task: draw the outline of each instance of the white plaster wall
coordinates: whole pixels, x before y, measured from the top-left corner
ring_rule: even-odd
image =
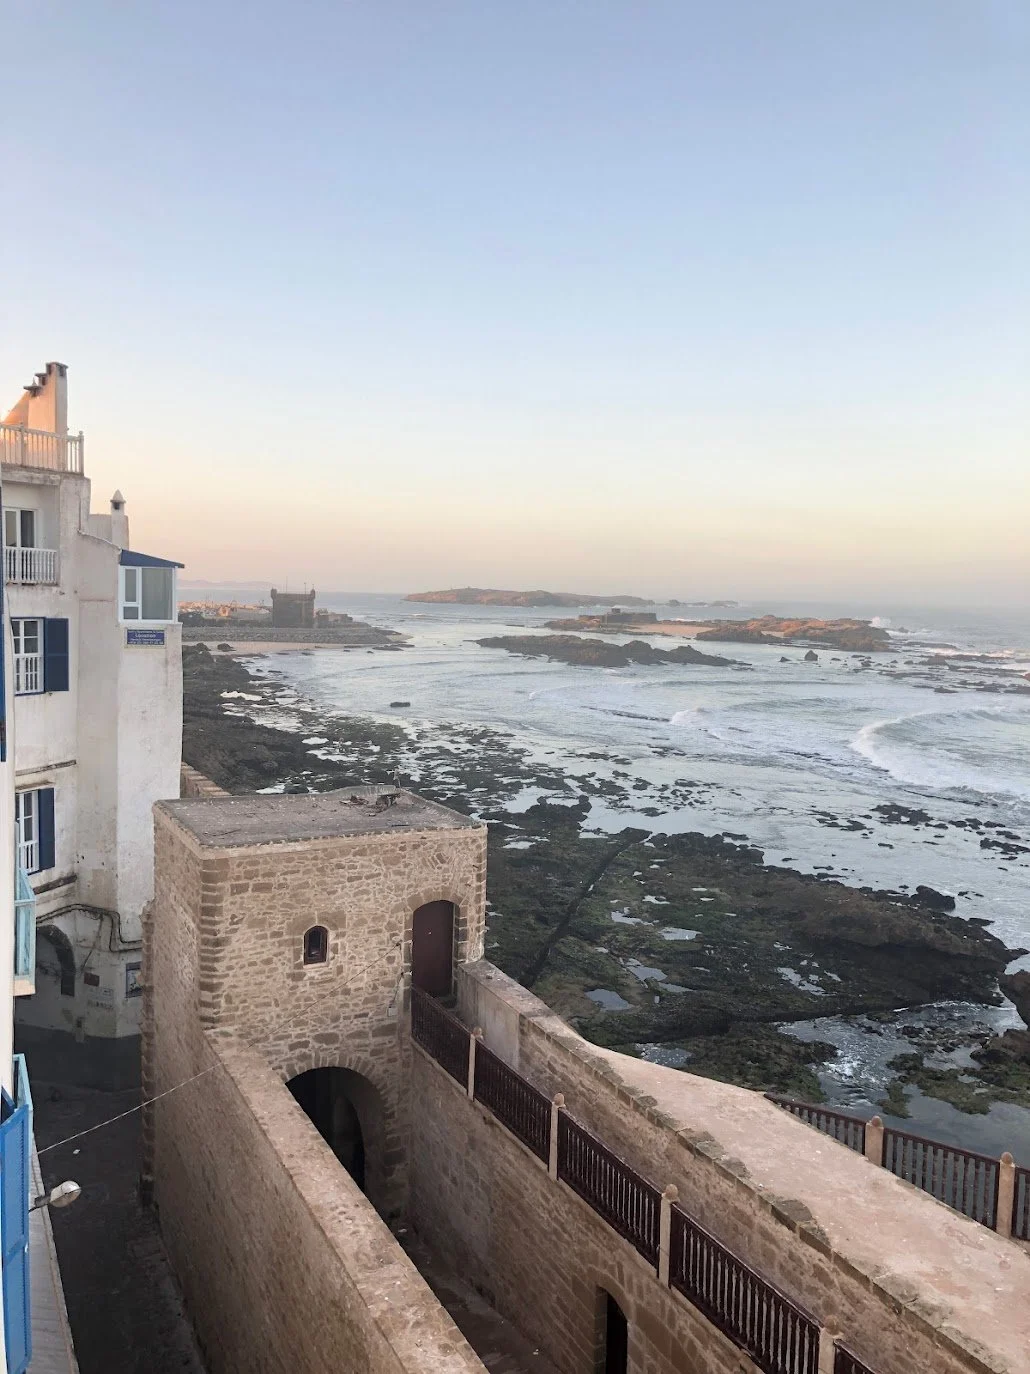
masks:
[[[126,964],[141,962],[141,952],[110,950],[111,919],[105,917],[99,920],[93,912],[71,909],[43,924],[37,934],[37,974],[36,993],[31,997],[18,1000],[18,1021],[25,1025],[63,1031],[74,1035],[107,1038],[138,1033],[141,998],[126,996]],[[63,933],[71,944],[77,972],[74,997],[61,993],[58,958],[43,931],[55,927]]]
[[[141,909],[153,897],[153,802],[179,797],[182,747],[182,692],[181,627],[176,624],[164,627],[165,646],[128,645],[123,628],[119,660],[117,729],[119,742],[117,789],[117,840],[118,902],[125,939],[142,939]]]
[[[126,965],[138,962],[142,907],[153,891],[153,801],[178,796],[181,749],[181,630],[177,624],[166,626],[166,646],[130,646],[118,618],[119,546],[129,544],[126,513],[90,516],[90,481],[78,475],[7,466],[4,471],[4,504],[37,509],[37,546],[59,549],[59,586],[15,585],[9,589],[10,615],[69,619],[69,691],[14,698],[19,731],[15,765],[18,787],[55,787],[56,860],[54,869],[33,877],[39,918],[53,918],[73,944],[78,972],[76,997],[62,997],[57,979],[43,977],[35,999],[21,999],[20,1022],[105,1037],[138,1032],[140,999],[126,996]],[[100,979],[87,985],[82,975],[87,971]]]
[[[76,666],[79,619],[77,532],[83,501],[88,506],[88,482],[82,478],[43,473],[40,481],[9,481],[5,472],[3,491],[4,504],[9,507],[29,507],[40,511],[41,528],[37,529],[37,546],[60,550],[59,586],[10,584],[7,589],[10,616],[64,617],[69,620],[69,691],[12,698],[20,729],[15,766],[19,774],[76,759],[78,692]],[[19,785],[27,785],[22,776],[17,777]],[[16,469],[19,476],[26,474],[26,469]]]

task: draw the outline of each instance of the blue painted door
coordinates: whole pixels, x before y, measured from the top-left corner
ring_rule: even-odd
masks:
[[[8,1374],[23,1374],[28,1369],[31,1353],[30,1283],[28,1233],[28,1201],[31,1140],[30,1115],[27,1103],[15,1108],[10,1097],[4,1091],[0,1114],[0,1209],[0,1247],[2,1251],[2,1280],[4,1327],[6,1337]]]

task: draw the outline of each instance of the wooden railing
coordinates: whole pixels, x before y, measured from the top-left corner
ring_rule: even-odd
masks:
[[[661,1191],[646,1180],[564,1112],[560,1110],[558,1118],[558,1142],[557,1175],[652,1264],[658,1264],[660,1233]]]
[[[413,1038],[453,1077],[463,1085],[467,1085],[469,1056],[469,1031],[430,996],[413,988],[411,1006],[411,1028]]]
[[[795,1100],[767,1092],[768,1099],[816,1129],[859,1153],[865,1153],[865,1120],[860,1117],[820,1106]]]
[[[83,461],[84,440],[82,434],[62,434],[15,425],[1,424],[0,429],[0,462],[81,474],[84,470]]]
[[[708,1319],[743,1349],[760,1368],[774,1374],[818,1374],[820,1328],[815,1320],[673,1204],[671,1211],[669,1283],[703,1312]]]
[[[818,1374],[820,1327],[809,1314],[713,1237],[674,1202],[675,1188],[662,1192],[578,1123],[565,1109],[560,1095],[550,1100],[479,1041],[455,1016],[421,990],[411,990],[411,1028],[413,1039],[547,1167],[551,1177],[566,1184],[656,1269],[658,1276],[688,1300],[767,1374]],[[836,1367],[835,1374],[872,1374],[864,1365]]]
[[[1017,1168],[1015,1182],[1012,1227],[1012,1236],[1019,1240],[1030,1241],[1030,1169]]]
[[[768,1099],[821,1132],[856,1150],[902,1179],[986,1227],[1019,1240],[1030,1240],[1030,1169],[1016,1167],[1009,1153],[997,1158],[883,1125],[878,1116],[867,1121],[857,1116],[767,1093]]]
[[[887,1127],[884,1131],[882,1166],[894,1174],[991,1229],[996,1229],[998,1210],[998,1193],[1000,1172],[998,1159]]]
[[[513,1070],[481,1043],[476,1044],[474,1074],[474,1098],[485,1106],[540,1159],[546,1162],[549,1158],[551,1115],[552,1105],[550,1100]]]
[[[876,1374],[871,1368],[860,1360],[845,1346],[839,1342],[835,1344],[834,1355],[833,1374]]]

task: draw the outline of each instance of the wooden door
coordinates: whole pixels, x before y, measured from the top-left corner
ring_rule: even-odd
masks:
[[[414,912],[412,935],[412,984],[433,996],[448,996],[452,990],[454,904],[446,901],[436,901],[422,906]]]

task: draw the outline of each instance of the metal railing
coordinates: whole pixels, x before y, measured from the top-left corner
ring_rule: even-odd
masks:
[[[862,1362],[845,1346],[839,1342],[835,1344],[834,1355],[833,1374],[876,1374],[870,1367]]]
[[[23,653],[14,655],[14,694],[32,694],[41,692],[43,687],[42,654],[38,653]]]
[[[84,470],[84,440],[82,434],[62,434],[15,425],[2,424],[0,428],[0,462],[81,474]]]
[[[59,563],[57,550],[43,548],[5,547],[4,552],[4,570],[6,583],[19,584],[57,584]]]
[[[557,1175],[651,1263],[657,1266],[660,1237],[661,1192],[577,1123],[563,1110],[558,1114],[558,1146]]]
[[[998,1159],[887,1127],[884,1131],[883,1167],[958,1211],[992,1229],[996,1227],[1000,1170]]]
[[[551,1113],[551,1101],[481,1043],[476,1043],[474,1077],[474,1098],[485,1106],[540,1159],[547,1161],[549,1157]]]
[[[14,976],[16,981],[26,981],[32,983],[34,991],[35,973],[36,920],[36,897],[24,869],[19,866],[16,873],[15,886],[15,925]]]
[[[413,987],[411,1005],[411,1028],[413,1038],[460,1083],[467,1086],[469,1057],[469,1032],[465,1026],[451,1015],[430,996],[419,989]]]
[[[864,1153],[866,1121],[860,1117],[820,1106],[799,1101],[767,1092],[766,1098],[816,1129],[859,1153]]]
[[[770,1374],[818,1374],[820,1328],[817,1322],[675,1205],[671,1209],[669,1282],[705,1314],[711,1322],[749,1354],[753,1361]]]
[[[1019,1240],[1030,1241],[1030,1168],[1016,1168],[1012,1225],[1012,1236]]]

